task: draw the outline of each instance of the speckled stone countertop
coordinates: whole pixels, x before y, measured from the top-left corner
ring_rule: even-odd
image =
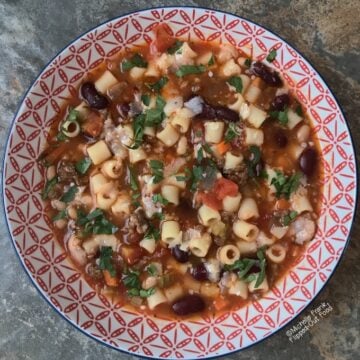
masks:
[[[195,1],[95,0],[1,0],[0,5],[0,142],[2,155],[9,127],[22,96],[40,71],[55,54],[78,35],[104,21],[130,11],[152,6],[171,5],[197,5],[215,8],[238,14],[261,24],[276,32],[300,50],[321,73],[337,97],[344,110],[358,150],[360,141],[359,113],[360,109],[360,41],[359,0],[292,1],[288,0],[257,1],[253,0]],[[20,265],[6,229],[2,206],[0,212],[0,267],[1,271],[0,290],[0,359],[12,360],[27,359],[36,360],[109,359],[130,357],[103,346],[82,334],[56,314],[37,292]],[[360,342],[359,308],[360,300],[360,220],[359,216],[353,228],[350,244],[335,274],[326,287],[310,307],[297,319],[285,329],[256,346],[226,358],[231,359],[333,359],[339,360],[360,358]],[[316,324],[299,340],[291,342],[286,334],[289,329],[324,302],[334,309]]]

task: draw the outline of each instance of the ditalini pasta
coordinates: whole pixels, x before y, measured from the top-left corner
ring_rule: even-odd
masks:
[[[39,159],[44,170],[44,186],[42,195],[54,224],[54,234],[93,288],[116,301],[167,317],[188,315],[195,311],[219,312],[240,306],[263,295],[296,261],[308,241],[312,240],[316,232],[322,172],[318,157],[317,142],[304,109],[268,61],[258,62],[229,44],[207,43],[171,38],[161,24],[154,29],[154,41],[109,59],[91,71],[80,85],[78,91],[61,110],[49,134],[48,145]]]

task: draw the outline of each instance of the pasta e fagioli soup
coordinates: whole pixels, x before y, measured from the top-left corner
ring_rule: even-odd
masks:
[[[252,59],[230,45],[181,41],[168,35],[165,28],[157,27],[155,40],[150,44],[121,54],[117,59],[104,63],[89,74],[59,115],[50,131],[48,145],[38,160],[46,167],[46,181],[42,194],[43,200],[48,201],[55,234],[73,261],[96,291],[121,303],[166,316],[181,316],[208,311],[217,312],[244,305],[248,301],[263,296],[294,263],[316,232],[321,184],[321,167],[317,145],[310,123],[301,106],[278,73],[268,65],[277,57],[273,49],[262,62]]]

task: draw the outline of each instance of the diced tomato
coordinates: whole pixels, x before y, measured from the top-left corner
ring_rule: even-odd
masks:
[[[230,301],[226,299],[222,296],[218,296],[214,301],[214,306],[217,311],[219,311],[224,309],[230,305]]]
[[[176,39],[171,35],[171,29],[167,26],[169,25],[161,24],[155,28],[155,38],[151,44],[150,47],[150,51],[153,55],[164,52],[175,43]]]
[[[212,193],[203,193],[203,192],[198,194],[198,200],[203,204],[215,210],[221,210],[222,208],[222,201],[216,197],[216,194]]]
[[[214,188],[214,192],[219,200],[223,200],[226,196],[236,196],[238,192],[238,185],[234,182],[225,178],[221,178],[216,181]]]
[[[116,276],[114,277],[113,278],[108,270],[103,270],[104,279],[106,284],[111,287],[117,287],[119,284],[119,280]]]
[[[94,138],[99,136],[103,128],[104,121],[103,120],[101,116],[95,112],[90,112],[90,113],[87,117],[85,122],[80,126],[82,130],[85,134]]]
[[[127,246],[125,245],[121,247],[121,255],[125,261],[128,265],[133,265],[135,264],[142,258],[143,254],[142,249],[138,246]]]

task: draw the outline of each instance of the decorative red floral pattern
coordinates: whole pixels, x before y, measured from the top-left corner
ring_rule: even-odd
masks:
[[[268,336],[294,318],[317,294],[334,270],[346,244],[354,214],[356,190],[356,172],[354,154],[349,132],[339,106],[324,82],[310,65],[293,49],[277,36],[257,25],[235,16],[197,8],[164,8],[144,11],[121,17],[98,27],[77,40],[67,48],[43,71],[26,96],[16,117],[9,140],[5,162],[4,185],[5,204],[10,232],[22,262],[35,284],[54,307],[74,324],[91,336],[114,347],[139,355],[164,358],[185,358],[206,357],[223,354],[246,347]],[[288,275],[281,279],[266,297],[243,308],[212,317],[205,317],[185,321],[153,318],[111,303],[108,299],[96,294],[83,279],[54,239],[40,194],[43,183],[42,170],[35,160],[44,145],[48,129],[63,103],[75,92],[78,84],[91,70],[123,49],[131,49],[145,42],[149,43],[153,36],[152,30],[158,23],[165,23],[175,36],[190,40],[214,41],[233,44],[255,58],[263,59],[272,48],[277,49],[278,56],[272,64],[284,77],[311,117],[322,151],[322,160],[325,171],[321,215],[316,237]]]

